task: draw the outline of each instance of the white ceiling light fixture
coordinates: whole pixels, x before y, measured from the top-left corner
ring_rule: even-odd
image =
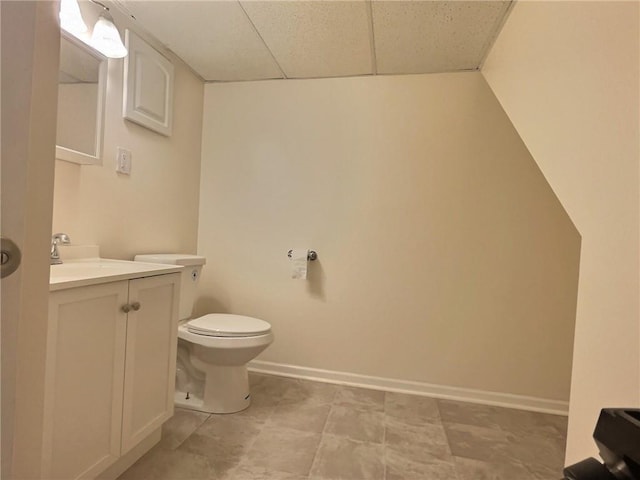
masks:
[[[109,58],[123,58],[129,53],[122,41],[118,30],[114,23],[112,18],[108,11],[109,9],[98,2],[93,2],[99,4],[105,9],[100,15],[93,29],[91,40],[91,44],[99,51]]]
[[[61,28],[77,36],[80,34],[87,32],[88,28],[83,19],[80,10],[79,5],[77,0],[61,0],[59,16]]]
[[[61,0],[60,7],[60,24],[61,28],[94,48],[107,57],[116,59],[124,57],[129,53],[123,43],[118,30],[109,12],[109,8],[102,3],[96,0],[89,0],[103,8],[89,38],[87,31],[87,27],[82,17],[81,11],[77,0]]]

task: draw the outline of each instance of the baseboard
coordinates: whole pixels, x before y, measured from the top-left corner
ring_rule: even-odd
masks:
[[[311,368],[285,364],[254,360],[248,364],[248,368],[250,372],[269,374],[287,377],[304,379],[336,384],[394,392],[406,393],[444,399],[463,401],[473,403],[511,408],[560,415],[568,415],[569,402],[527,396],[432,384],[420,382],[356,374],[352,373]]]

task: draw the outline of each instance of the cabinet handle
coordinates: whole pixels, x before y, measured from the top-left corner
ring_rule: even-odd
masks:
[[[124,304],[121,308],[122,312],[126,313],[130,312],[131,309],[131,305],[127,304]]]
[[[142,305],[138,302],[134,302],[131,304],[131,308],[135,311],[136,311],[140,310],[141,306]]]

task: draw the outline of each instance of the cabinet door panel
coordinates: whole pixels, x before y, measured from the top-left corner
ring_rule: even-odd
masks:
[[[51,292],[50,296],[45,387],[45,404],[43,434],[43,478],[68,480],[93,476],[106,468],[120,456],[123,372],[124,368],[124,346],[126,334],[126,315],[120,309],[127,301],[128,281]]]
[[[173,90],[174,76],[174,68],[172,63],[132,31],[127,29],[125,33],[125,40],[129,53],[124,62],[124,94],[123,117],[129,120],[166,136],[170,136],[172,131]]]
[[[129,303],[140,303],[140,310],[129,312],[127,328],[125,377],[123,415],[122,454],[126,452],[170,417],[173,413],[177,335],[178,301],[180,274],[170,274],[153,277],[131,280],[129,286]]]

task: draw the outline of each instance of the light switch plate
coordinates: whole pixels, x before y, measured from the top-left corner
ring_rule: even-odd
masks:
[[[117,148],[116,171],[126,175],[130,175],[131,171],[131,166],[132,162],[131,155],[131,151],[120,147]]]

